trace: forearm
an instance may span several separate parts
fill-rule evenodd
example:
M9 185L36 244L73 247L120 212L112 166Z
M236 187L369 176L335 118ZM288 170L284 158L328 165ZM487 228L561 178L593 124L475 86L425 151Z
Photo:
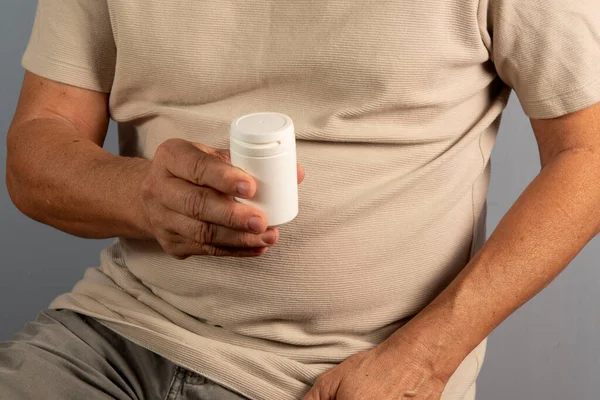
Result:
M466 355L509 315L548 285L598 232L600 224L600 155L584 150L563 152L546 165L504 217L483 247L451 284L438 297L403 328L391 337L389 341L412 339L429 349L435 362L435 367L443 377L451 374Z
M91 141L83 138L68 124L58 119L36 119L12 128L8 136L7 184L12 200L22 212L34 219L76 236L91 238L104 238L121 236L140 238L148 237L139 199L139 184L149 165L149 161L137 158L128 158L112 155Z

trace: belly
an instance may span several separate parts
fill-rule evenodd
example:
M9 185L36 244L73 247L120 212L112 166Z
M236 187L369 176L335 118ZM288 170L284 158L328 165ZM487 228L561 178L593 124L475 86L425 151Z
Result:
M368 333L413 314L429 302L467 263L473 235L473 213L472 188L479 171L463 161L467 157L480 155L467 144L460 150L445 152L432 158L432 154L418 154L424 150L390 145L366 146L299 142L298 160L306 168L307 176L300 189L300 212L296 219L280 228L280 241L263 256L254 258L223 258L200 256L178 262L163 253L155 242L122 240L123 256L128 269L160 298L191 316L235 330L269 321L278 321L320 334L343 331ZM422 160L422 165L406 162L407 158Z

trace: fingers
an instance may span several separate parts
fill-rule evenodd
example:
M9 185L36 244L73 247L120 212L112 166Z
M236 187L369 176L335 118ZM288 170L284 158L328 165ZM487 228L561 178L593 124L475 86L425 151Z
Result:
M264 232L267 228L267 218L264 212L249 205L234 201L232 197L218 192L210 188L198 186L177 178L172 177L165 180L155 195L165 207L175 212L196 220L224 226L232 229L260 233Z
M300 183L304 180L305 176L305 171L303 167L298 164L297 167L297 175L298 183Z
M225 162L231 164L230 151L226 149L213 149L209 147L196 143L193 144L201 149L205 149L209 154L213 154L217 157L221 159ZM299 184L304 180L305 176L305 170L302 166L298 164L297 167L297 178Z
M162 144L156 152L155 158L167 171L176 176L198 185L211 187L221 192L234 196L250 198L256 193L256 183L252 177L241 169L231 165L229 149L215 149L199 143L194 143L180 139L170 139ZM303 182L305 175L304 168L298 165L297 170L298 183Z
M213 152L210 154L213 154L228 164L231 164L231 156L229 150L223 149L212 149L209 147L208 149ZM303 167L299 164L297 166L298 173L297 171L298 177L298 183L302 183L306 174ZM196 145L202 146L199 148L206 148L206 146L197 144L195 142L195 146Z
M160 146L155 155L155 161L159 162L168 172L175 176L193 183L197 185L210 187L220 192L239 197L251 198L256 190L256 183L250 175L224 161L229 156L203 145L179 139L170 139Z
M268 249L267 247L257 248L244 248L220 247L202 244L185 240L164 242L160 241L159 242L165 251L176 259L183 260L195 255L206 256L229 257L255 257L260 256L266 253Z
M180 236L190 242L205 245L221 247L230 247L247 248L266 247L274 245L277 241L279 237L279 233L277 229L271 228L260 234L245 232L232 229L222 226L193 219L171 211L165 211L164 230L170 234L170 240L174 234Z

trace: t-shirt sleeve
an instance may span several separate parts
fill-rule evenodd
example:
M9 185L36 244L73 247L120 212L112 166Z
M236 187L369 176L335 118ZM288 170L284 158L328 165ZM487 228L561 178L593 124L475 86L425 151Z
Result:
M587 107L600 102L600 0L489 0L487 11L487 28L491 41L491 58L501 79L515 91L526 114L533 119L545 119L558 117Z
M22 59L22 66L27 70L48 79L88 89L104 92L110 92L114 76L116 57L116 47L108 9L107 0L39 0L34 23L30 39Z

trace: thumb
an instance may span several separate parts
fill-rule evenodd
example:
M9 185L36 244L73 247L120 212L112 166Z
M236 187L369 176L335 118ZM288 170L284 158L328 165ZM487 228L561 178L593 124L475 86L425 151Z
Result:
M195 146L201 150L220 159L228 164L232 164L231 163L230 149L218 149L214 148L198 143L194 143ZM305 171L303 167L298 164L297 167L297 178L299 184L304 180L305 176Z

